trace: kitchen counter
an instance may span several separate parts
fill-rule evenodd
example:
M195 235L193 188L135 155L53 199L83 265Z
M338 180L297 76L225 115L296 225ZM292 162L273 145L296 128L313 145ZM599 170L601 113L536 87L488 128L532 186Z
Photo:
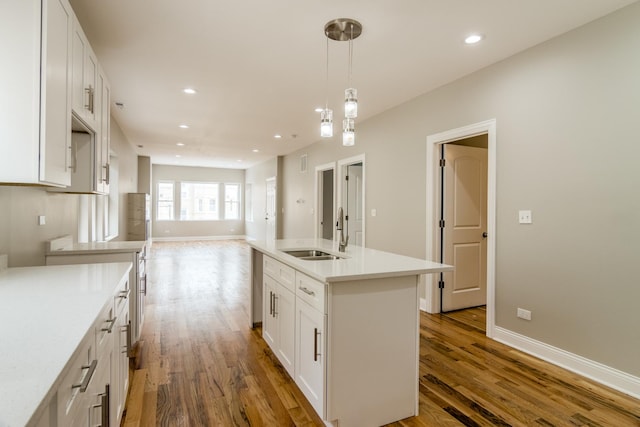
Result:
M130 252L141 252L147 243L146 241L117 241L101 242L79 243L69 243L65 245L56 245L54 241L50 241L46 251L46 256L64 255L91 254L121 253Z
M76 349L104 307L111 302L114 291L132 267L131 263L93 264L12 268L0 272L0 395L0 426L24 426L39 409L40 404L49 399L55 391L56 383Z
M284 239L273 242L251 241L247 242L253 248L274 258L322 282L330 283L360 279L367 279L426 274L453 270L452 266L404 256L387 252L351 245L347 247L345 252L338 252L338 242L322 239ZM287 254L283 251L294 249L318 249L344 258L333 260L302 260Z

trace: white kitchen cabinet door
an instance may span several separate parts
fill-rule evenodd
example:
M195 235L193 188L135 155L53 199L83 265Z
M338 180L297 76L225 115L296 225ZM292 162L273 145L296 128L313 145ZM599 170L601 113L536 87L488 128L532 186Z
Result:
M278 331L278 322L275 313L275 306L277 303L277 293L278 285L271 277L265 274L263 277L263 288L264 292L263 299L263 323L262 330L263 338L271 348L275 351Z
M27 0L10 2L0 17L0 55L7 66L0 67L0 153L0 182L5 183L65 186L70 184L69 164L70 160L71 110L69 91L70 79L70 56L73 12L67 0Z
M296 300L296 347L295 370L295 382L317 412L323 419L325 418L324 403L326 358L325 353L325 315L312 307L300 298Z
M295 345L295 305L296 299L294 294L290 290L279 284L278 287L278 293L276 299L276 316L278 324L278 332L275 352L278 358L291 377L294 377Z
M98 172L97 174L99 182L98 187L99 192L109 194L110 166L110 105L111 99L110 86L105 74L100 67L98 78L98 89L100 92L100 109L99 132L98 136L100 139L99 144L100 148L97 163Z
M98 63L96 58L78 20L74 16L72 52L72 108L75 115L79 118L94 131L97 131L97 108L99 104L97 96L98 68Z

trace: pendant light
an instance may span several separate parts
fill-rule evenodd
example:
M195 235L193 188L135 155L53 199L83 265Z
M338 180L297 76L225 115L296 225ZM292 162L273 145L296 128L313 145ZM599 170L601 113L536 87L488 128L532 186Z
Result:
M327 36L326 45L326 91L325 108L321 112L321 127L320 131L321 137L325 138L329 138L333 136L333 111L328 108L329 65L329 39Z
M353 40L362 34L362 26L358 21L347 18L339 18L328 22L324 27L326 38L338 41L349 41L348 81L349 87L345 91L345 118L343 121L343 146L351 146L355 144L355 119L357 116L358 99L357 101L357 91L352 85ZM328 63L328 45L327 47L327 65ZM328 80L328 64L327 66L327 82ZM327 106L324 111L330 111Z

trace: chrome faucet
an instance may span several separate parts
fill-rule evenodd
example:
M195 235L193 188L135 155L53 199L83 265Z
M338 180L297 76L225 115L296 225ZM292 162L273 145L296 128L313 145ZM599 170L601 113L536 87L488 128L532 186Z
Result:
M339 252L345 252L346 248L348 244L349 236L347 235L345 240L345 238L343 230L344 226L343 211L342 207L339 207L337 215L338 217L336 227L336 229L340 231L339 244Z

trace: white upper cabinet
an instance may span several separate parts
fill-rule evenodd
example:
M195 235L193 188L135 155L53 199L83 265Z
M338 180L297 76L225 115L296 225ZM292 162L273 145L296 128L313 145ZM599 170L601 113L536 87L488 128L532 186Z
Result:
M78 21L74 16L72 51L72 107L74 114L84 122L92 130L97 132L98 123L100 116L98 109L100 105L99 101L98 82L98 63L95 55Z
M0 67L0 155L0 183L65 186L70 184L71 139L71 54L71 45L74 15L67 0L12 0L4 2L0 21L0 56L6 66Z

